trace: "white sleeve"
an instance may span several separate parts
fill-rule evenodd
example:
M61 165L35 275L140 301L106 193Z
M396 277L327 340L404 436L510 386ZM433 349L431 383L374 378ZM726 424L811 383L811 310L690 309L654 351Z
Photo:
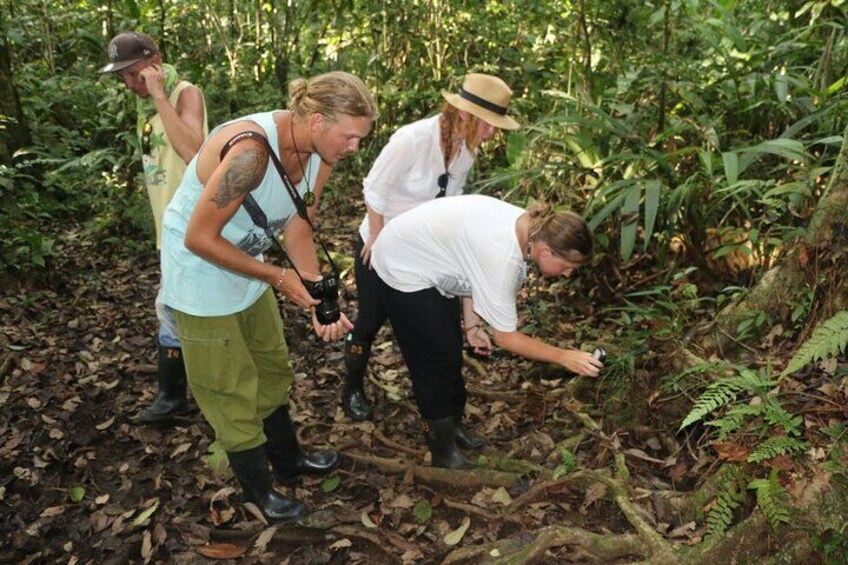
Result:
M402 131L398 131L392 136L375 161L364 181L364 199L369 208L378 213L384 214L386 210L391 191L396 188L412 166L416 155L413 137Z

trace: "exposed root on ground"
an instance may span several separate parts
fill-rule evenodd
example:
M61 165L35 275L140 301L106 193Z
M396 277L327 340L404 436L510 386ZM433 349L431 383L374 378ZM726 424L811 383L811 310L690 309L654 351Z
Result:
M385 473L396 474L405 474L410 473L413 478L421 482L446 485L469 489L480 488L484 486L509 488L521 479L521 475L482 468L470 470L456 470L417 465L412 462L375 456L366 455L350 451L346 451L343 455L356 462L374 466Z

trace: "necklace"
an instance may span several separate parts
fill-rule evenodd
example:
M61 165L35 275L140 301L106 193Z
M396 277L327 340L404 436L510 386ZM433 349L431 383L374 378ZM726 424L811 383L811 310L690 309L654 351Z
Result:
M302 163L299 156L299 151L295 139L293 121L294 117L292 113L290 124L290 130L296 158L302 173L302 178L306 185L306 191L302 198L304 203L308 208L315 204L315 197L310 185L309 181Z

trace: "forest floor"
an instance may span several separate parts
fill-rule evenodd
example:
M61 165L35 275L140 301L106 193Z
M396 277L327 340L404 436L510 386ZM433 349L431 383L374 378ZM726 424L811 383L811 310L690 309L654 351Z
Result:
M614 399L615 383L572 378L568 373L507 356L484 363L468 360L464 371L469 389L468 427L487 437L489 443L476 455L482 468L471 472L431 470L406 370L386 327L375 344L367 390L377 409L374 422L350 423L339 408L342 374L342 343L322 344L310 334L306 315L283 302L290 349L297 377L291 406L304 446L332 446L343 452L343 464L328 478L303 478L279 489L306 502L312 514L300 524L270 527L243 505L235 481L208 456L212 434L195 405L172 426L139 426L132 420L155 394L155 319L153 305L158 279L157 255L143 246L110 247L69 231L63 237L44 284L24 284L0 297L0 494L0 562L7 563L292 563L436 563L451 559L458 548L481 548L470 562L496 561L501 554L492 543L510 538L515 548L531 543L543 528L565 526L612 536L633 530L604 480L568 480L578 468L604 474L622 454L637 492L631 500L649 525L671 544L697 544L706 530L656 492L679 493L693 489L720 462L715 452L674 432L692 404L684 395L661 395L657 376L666 370L661 351L650 359L656 376L640 369ZM558 311L553 307L567 301L569 315L543 326L539 334L562 344L573 344L594 321L592 308L577 289L562 285L543 288L549 318ZM591 561L582 547L565 542L555 543L527 561L550 563ZM325 219L323 233L353 234L360 216L354 211ZM356 306L352 276L347 274L346 312ZM339 253L350 253L351 240L330 238ZM625 552L609 562L638 561L642 556Z

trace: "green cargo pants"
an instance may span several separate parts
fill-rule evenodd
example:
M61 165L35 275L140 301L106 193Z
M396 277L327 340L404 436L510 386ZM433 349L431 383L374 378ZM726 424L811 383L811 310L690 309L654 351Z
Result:
M205 418L214 430L217 440L226 451L243 451L265 443L262 421L280 406L287 404L294 377L283 332L283 322L272 290L268 289L255 303L246 310L226 316L198 317L174 310L188 379L193 396Z

